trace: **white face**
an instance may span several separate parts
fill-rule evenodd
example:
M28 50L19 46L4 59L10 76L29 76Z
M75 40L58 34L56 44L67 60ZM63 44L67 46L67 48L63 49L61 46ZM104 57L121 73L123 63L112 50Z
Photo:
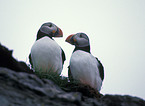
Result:
M89 39L87 35L83 33L78 33L76 34L72 37L74 45L78 47L83 47L91 45L89 43Z

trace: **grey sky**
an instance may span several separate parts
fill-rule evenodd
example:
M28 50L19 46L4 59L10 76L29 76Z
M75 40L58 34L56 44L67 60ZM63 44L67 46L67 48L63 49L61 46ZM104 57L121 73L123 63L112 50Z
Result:
M68 67L70 57L74 47L64 42L65 39L68 35L79 32L85 32L89 36L91 45L91 53L95 56L99 58L103 64L105 68L105 78L101 92L104 94L126 94L141 97L145 99L145 42L145 0L75 0L71 1L67 0L31 0L27 1L21 0L0 0L0 42L5 45L11 49L14 49L14 57L18 59L18 60L22 60L28 63L28 56L30 52L31 47L35 41L37 32L40 26L45 22L51 21L61 28L63 30L64 36L63 38L54 38L64 50L66 55L67 59L64 66L63 75L67 75L67 65Z

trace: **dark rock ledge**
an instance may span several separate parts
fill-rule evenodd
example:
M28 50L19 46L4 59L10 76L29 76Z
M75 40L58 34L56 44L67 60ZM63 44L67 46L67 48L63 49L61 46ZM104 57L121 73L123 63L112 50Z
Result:
M5 68L0 68L0 106L145 106L145 102L144 100L137 97L133 97L126 95L123 96L119 95L105 95L102 97L98 99L94 98L90 98L82 95L81 93L75 92L70 92L68 93L62 90L56 85L51 81L46 79L40 79L35 75L27 73L21 72L16 72L12 70Z

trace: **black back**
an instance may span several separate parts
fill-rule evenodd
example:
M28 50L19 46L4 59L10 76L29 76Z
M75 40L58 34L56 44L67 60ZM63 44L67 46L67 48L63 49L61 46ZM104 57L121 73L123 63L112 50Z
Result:
M103 82L104 79L104 68L102 64L98 59L97 57L96 60L97 60L99 64L98 69L99 67L99 69L100 76Z
M63 65L65 60L66 60L65 54L62 48L61 47L62 55L62 65Z

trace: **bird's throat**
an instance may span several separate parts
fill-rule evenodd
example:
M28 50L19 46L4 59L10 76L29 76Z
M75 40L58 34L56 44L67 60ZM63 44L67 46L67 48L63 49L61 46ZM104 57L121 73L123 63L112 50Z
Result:
M78 51L76 50L80 50L90 53L90 44L89 46L81 47L75 47L75 48L73 52Z

